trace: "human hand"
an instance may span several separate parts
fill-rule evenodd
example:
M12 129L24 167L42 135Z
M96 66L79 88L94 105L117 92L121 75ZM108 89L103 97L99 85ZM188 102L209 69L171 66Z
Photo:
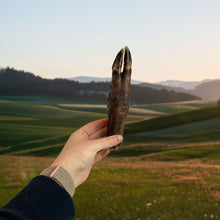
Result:
M82 127L73 133L69 138L61 152L52 164L53 167L57 166L61 166L68 171L72 178L76 187L83 183L87 178L89 174L94 163L100 160L104 157L110 152L110 148L117 145L122 142L123 138L121 135L115 135L107 137L99 138L106 133L108 124L108 119L99 119L101 120L94 121Z

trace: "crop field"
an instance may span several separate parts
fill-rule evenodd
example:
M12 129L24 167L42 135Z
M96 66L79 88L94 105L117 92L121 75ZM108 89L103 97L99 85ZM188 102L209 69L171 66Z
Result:
M87 181L77 189L73 199L76 207L76 214L75 219L81 220L106 219L128 220L163 219L167 220L184 219L220 219L220 106L216 106L216 101L191 102L132 106L125 128L124 142L120 149L112 151L109 156L95 165ZM4 205L8 201L18 192L35 176L48 166L58 154L70 134L85 124L94 120L107 117L106 106L87 103L76 103L72 101L46 97L17 96L9 97L0 95L0 206Z

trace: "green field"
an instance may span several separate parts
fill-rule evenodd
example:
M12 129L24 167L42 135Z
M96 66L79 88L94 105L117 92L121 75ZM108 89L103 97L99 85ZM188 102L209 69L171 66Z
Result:
M139 107L139 108L152 110L164 113L170 114L184 112L192 110L195 110L204 107L212 106L218 103L217 102L216 100L206 100L204 101L190 101L186 102L170 103L155 104L143 105L138 105L135 107Z
M77 189L73 199L76 207L76 219L133 219L216 219L220 219L220 106L216 106L216 101L202 101L200 102L187 102L181 103L132 106L132 111L129 115L125 129L124 144L120 149L112 151L110 155L95 166L88 180ZM31 97L21 96L5 97L0 96L0 199L0 205L3 205L19 191L35 176L52 162L59 152L70 134L84 124L97 119L107 117L106 110L103 106L93 105L89 103L75 103L69 100L63 100L47 97Z

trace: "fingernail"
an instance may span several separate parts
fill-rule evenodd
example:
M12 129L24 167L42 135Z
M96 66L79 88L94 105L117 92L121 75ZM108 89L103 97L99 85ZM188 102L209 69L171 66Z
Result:
M121 135L117 135L116 138L117 143L118 142L122 142L123 140L123 136Z

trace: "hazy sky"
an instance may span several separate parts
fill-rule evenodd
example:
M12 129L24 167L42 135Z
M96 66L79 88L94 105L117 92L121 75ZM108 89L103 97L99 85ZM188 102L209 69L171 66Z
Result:
M113 0L109 1L101 0L86 0L82 1L66 0L0 0L0 66L4 67L9 66L18 69L32 72L45 78L66 77L72 77L81 75L111 77L111 66L117 52L126 45L130 48L133 59L133 79L154 82L170 79L185 80L199 80L209 78L220 78L220 0L214 0L125 0Z

